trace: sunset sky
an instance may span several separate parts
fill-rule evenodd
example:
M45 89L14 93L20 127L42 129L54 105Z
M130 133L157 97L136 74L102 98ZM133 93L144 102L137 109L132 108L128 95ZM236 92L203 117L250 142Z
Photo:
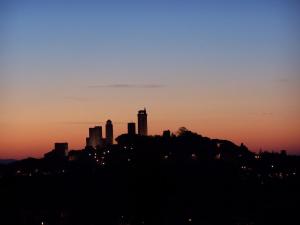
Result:
M40 157L46 152L52 149L54 142L67 141L71 149L80 149L84 147L89 127L103 124L108 118L113 121L116 136L126 131L128 122L136 121L137 110L146 107L149 115L149 134L161 134L163 130L169 129L174 132L182 126L208 137L214 138L229 139L238 144L242 142L254 151L287 149L289 153L300 153L300 121L299 18L298 14L300 8L296 1L263 0L241 1L154 1L82 1L4 1L0 1L0 158L11 158Z

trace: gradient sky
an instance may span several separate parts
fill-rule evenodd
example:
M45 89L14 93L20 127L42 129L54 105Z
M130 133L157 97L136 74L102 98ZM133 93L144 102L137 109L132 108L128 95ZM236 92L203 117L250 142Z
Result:
M231 140L238 144L244 142L252 151L285 149L292 153L300 153L300 129L299 28L299 4L295 1L264 0L236 1L99 1L9 1L1 0L0 8L0 158L22 158L30 156L39 157L52 148L54 142L67 141L72 149L79 149L84 146L89 127L100 124L109 119L113 121L116 135L126 131L127 122L136 120L136 111L146 106L149 114L149 134L161 134L165 128L175 132L181 125L206 136Z

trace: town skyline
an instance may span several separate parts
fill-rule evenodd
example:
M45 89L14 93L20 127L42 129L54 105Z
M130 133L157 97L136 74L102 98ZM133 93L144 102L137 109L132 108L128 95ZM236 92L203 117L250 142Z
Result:
M1 207L4 216L0 218L6 224L47 224L51 225L66 224L78 225L89 224L137 224L153 225L160 224L185 225L190 224L223 225L224 221L229 224L253 224L257 225L294 224L297 220L299 189L300 156L290 155L284 150L276 153L267 151L256 153L250 151L244 143L237 144L228 140L214 139L200 135L183 127L174 135L165 130L162 135L152 136L147 135L147 113L145 109L138 112L138 134L134 123L128 123L128 132L117 137L116 144L111 144L113 125L112 120L107 120L105 128L107 132L104 139L101 127L97 126L90 128L85 148L77 150L69 149L68 143L54 143L52 150L46 152L42 158L28 158L21 160L7 160L0 163L0 188L3 194ZM272 199L271 205L268 199Z
M70 132L72 127L76 126L81 127L85 127L86 138L78 139L80 143L79 146L73 143L64 138L54 140L50 143L48 143L48 149L40 149L37 154L28 155L24 155L19 157L9 157L11 156L0 158L1 159L5 159L9 158L14 159L20 159L30 157L43 157L45 153L51 149L54 143L57 144L61 143L66 144L71 147L68 147L69 150L78 150L90 147L95 148L102 147L107 144L114 144L116 143L115 139L119 136L123 134L131 134L137 135L148 136L148 114L145 106L143 110L137 110L136 117L135 119L131 119L126 122L121 122L117 121L115 122L109 116L106 121L100 122L73 122L67 123L70 127ZM294 154L298 155L300 152L296 151L289 151L285 148L279 147L276 149L267 149L261 147L258 149L252 149L250 145L250 150L257 153L264 151L274 152L286 151L290 154ZM249 147L248 143L242 140L238 142L238 141L229 138L219 137L212 137L208 135L205 135L194 130L189 129L199 134L209 137L219 139L230 140L237 144L241 144L242 143ZM173 130L166 128L161 128L161 133L150 133L149 136L162 135L166 131L176 134L180 128L184 127L186 126L179 126L177 129ZM66 137L69 135L65 133ZM92 125L88 127L87 125Z
M1 196L0 213L0 225L229 225L299 225L300 175L300 31L300 0L171 0L25 0L0 0L0 190Z
M205 136L228 139L238 143L242 142L255 152L261 149L278 151L284 149L293 154L300 154L300 116L299 95L300 77L298 48L299 44L298 32L299 8L297 1L255 0L246 3L234 0L222 1L192 1L188 3L179 1L170 2L166 1L101 1L80 0L70 3L66 1L1 1L0 6L1 33L0 80L0 158L22 158L28 156L39 157L57 141L68 141L71 149L77 149L84 146L88 127L98 125L109 117L115 122L115 135L126 132L127 122L135 118L136 111L145 106L150 110L149 127L149 135L161 134L163 130L169 129L173 132L183 126Z

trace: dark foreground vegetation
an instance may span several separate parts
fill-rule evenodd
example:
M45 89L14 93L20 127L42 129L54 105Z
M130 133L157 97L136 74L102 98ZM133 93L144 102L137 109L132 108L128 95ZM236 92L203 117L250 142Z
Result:
M7 225L70 225L119 225L123 224L176 225L190 224L213 225L279 225L300 224L299 214L300 204L300 159L296 156L289 156L283 151L279 153L271 153L263 152L256 154L250 152L245 145L238 146L229 141L205 138L182 128L177 136L167 134L153 137L121 135L117 139L118 144L103 147L96 150L89 148L79 151L70 151L67 157L52 157L40 159L31 158L0 166L0 206L0 224Z

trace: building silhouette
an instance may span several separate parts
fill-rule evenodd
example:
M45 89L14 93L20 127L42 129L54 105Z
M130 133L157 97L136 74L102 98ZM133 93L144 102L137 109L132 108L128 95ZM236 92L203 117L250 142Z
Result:
M106 125L106 144L110 144L109 145L113 144L113 125L111 120L107 120Z
M54 145L54 149L51 151L45 154L44 153L44 158L54 160L62 160L66 159L66 158L68 154L68 143L55 143Z
M65 155L67 155L68 147L68 143L55 143L54 148L55 146L54 150L61 153Z
M100 126L96 126L93 128L89 128L89 136L90 137L86 138L86 146L89 147L98 148L96 147L101 147L103 143L102 132L102 127Z
M129 122L131 123L128 123L127 129L128 131L128 135L136 135L136 124L133 122Z
M138 113L138 134L143 136L147 136L148 134L147 119L147 115L145 107L144 110L139 110Z
M163 137L166 138L170 138L171 136L171 131L170 130L167 130L163 131Z

